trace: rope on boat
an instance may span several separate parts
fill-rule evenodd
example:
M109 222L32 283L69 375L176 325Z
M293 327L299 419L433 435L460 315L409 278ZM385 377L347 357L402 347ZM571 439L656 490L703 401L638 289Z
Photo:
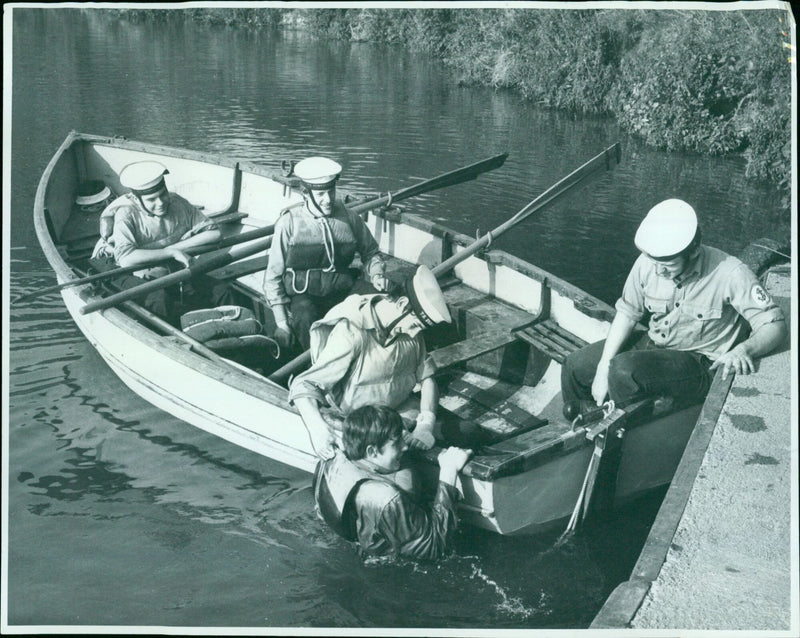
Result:
M561 545L571 538L581 520L586 519L596 483L596 479L606 444L608 431L598 433L594 440L594 447L580 491L567 526L556 542L557 547ZM613 412L615 405L613 401L608 401L603 406L604 417L608 417ZM573 428L583 420L580 414L573 422Z

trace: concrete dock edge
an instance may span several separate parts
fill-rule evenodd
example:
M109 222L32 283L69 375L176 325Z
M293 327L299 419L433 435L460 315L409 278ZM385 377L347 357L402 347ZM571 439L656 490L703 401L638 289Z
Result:
M776 631L787 636L798 629L797 574L796 512L792 507L796 497L797 419L795 412L796 353L791 342L761 360L756 374L723 378L718 371L680 463L629 579L616 587L590 625L591 629ZM792 292L796 283L793 266L784 265L772 268L762 277L765 285L784 311L788 324L796 321L791 308Z
M658 577L687 503L733 379L732 375L724 380L720 369L715 376L692 434L642 550L629 580L617 586L591 624L590 628L611 628L628 627L650 589L651 584Z

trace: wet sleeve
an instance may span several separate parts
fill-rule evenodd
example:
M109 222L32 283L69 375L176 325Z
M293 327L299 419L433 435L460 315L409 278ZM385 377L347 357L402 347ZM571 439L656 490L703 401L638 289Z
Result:
M359 343L346 321L340 321L332 330L325 345L314 364L307 370L296 377L291 385L288 398L290 403L299 398L310 398L316 400L323 405L327 404L326 394L331 391L333 387L348 375L351 363L357 355Z
M377 512L372 513L375 518L373 530L369 538L364 538L363 533L359 539L363 549L370 554L370 547L378 547L382 544L391 549L391 553L413 559L434 560L443 556L452 544L453 537L458 525L456 510L459 493L455 487L439 481L434 501L426 506L417 502L409 495L401 490Z
M644 257L640 256L635 263L628 276L624 285L621 297L617 301L615 305L616 310L625 315L633 321L638 322L645 316L646 312L644 295L643 278Z
M290 230L289 226L290 216L286 214L280 217L276 223L273 239L269 253L267 268L264 275L263 288L266 301L271 306L278 304L288 304L290 300L283 283L283 275L285 268L285 257L288 247Z
M750 325L753 332L770 323L784 319L781 309L760 283L754 273L744 263L740 263L733 270L727 279L728 283L727 296L735 309Z

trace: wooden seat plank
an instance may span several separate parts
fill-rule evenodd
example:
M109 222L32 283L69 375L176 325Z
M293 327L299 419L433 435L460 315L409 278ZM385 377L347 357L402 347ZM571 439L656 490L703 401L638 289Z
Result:
M456 394L487 408L509 422L516 426L514 434L516 434L545 425L547 421L531 414L508 400L517 388L509 384L498 383L489 388L481 388L469 383L462 378L454 377L443 381L442 390Z
M432 351L430 355L438 371L458 363L469 360L497 349L514 341L517 337L509 331L495 331L481 334Z

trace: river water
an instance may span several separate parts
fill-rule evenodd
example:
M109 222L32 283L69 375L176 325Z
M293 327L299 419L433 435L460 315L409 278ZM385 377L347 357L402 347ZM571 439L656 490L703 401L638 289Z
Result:
M50 295L9 311L8 433L8 620L11 625L126 625L216 627L585 628L614 587L628 577L659 504L656 497L611 517L597 518L569 543L555 547L553 538L504 538L465 527L459 532L455 554L437 565L361 561L314 517L309 476L202 433L143 402L114 377L72 323L58 295ZM258 33L232 28L127 24L90 9L14 9L10 211L4 210L4 233L10 233L10 296L55 283L35 239L31 215L36 184L47 162L70 129L228 154L276 166L284 159L327 154L345 165L342 185L358 195L393 190L499 152L511 153L504 166L474 182L410 200L407 206L469 234L495 227L556 181L614 141L623 142L622 165L542 212L496 244L613 303L636 253L631 238L646 209L662 199L679 195L698 209L708 243L735 253L751 239L769 235L782 220L775 187L746 180L741 159L693 157L652 151L620 133L612 122L538 110L513 94L459 86L442 66L404 48L313 41L300 33Z

